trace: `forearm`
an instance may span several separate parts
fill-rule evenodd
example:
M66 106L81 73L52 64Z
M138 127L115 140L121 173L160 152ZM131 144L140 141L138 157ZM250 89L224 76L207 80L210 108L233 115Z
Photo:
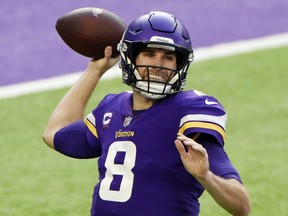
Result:
M245 187L241 183L234 179L229 179L229 180L221 178L222 177L217 176L210 171L209 172L204 180L198 180L204 187L207 191L220 206L232 215L237 216L244 216L249 214L250 209L250 205L248 195Z
M43 137L44 141L51 147L54 148L53 140L54 136L57 131L65 126L70 123L78 120L83 119L84 114L86 105L100 78L97 74L92 73L93 71L87 70L75 84L71 88L62 99L51 114L48 124L44 132Z
M71 88L62 99L57 106L53 112L51 116L50 120L57 119L58 124L66 125L67 123L83 119L84 111L89 99L95 88L100 78L97 74L92 73L92 71L86 70L84 74L80 78Z
M111 58L112 54L112 48L113 47L109 46L105 48L104 54L104 58L98 60L94 60L90 61L87 68L85 72L81 77L72 87L59 103L53 112L50 118L47 126L43 134L43 139L45 143L54 149L54 136L57 131L70 123L71 123L84 118L83 117L86 105L91 95L100 79L104 73L114 65L116 64L119 58Z

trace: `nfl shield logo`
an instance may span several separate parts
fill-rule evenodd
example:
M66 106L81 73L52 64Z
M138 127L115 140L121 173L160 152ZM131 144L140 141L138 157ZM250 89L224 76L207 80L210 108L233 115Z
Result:
M129 116L125 118L123 125L125 127L127 127L130 123L132 119L132 118L133 117Z

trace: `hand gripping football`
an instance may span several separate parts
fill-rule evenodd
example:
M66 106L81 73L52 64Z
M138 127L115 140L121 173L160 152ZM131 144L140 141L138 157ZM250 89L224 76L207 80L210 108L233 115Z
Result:
M58 33L65 43L72 49L78 53L87 57L98 59L104 57L104 50L106 46L112 46L113 53L111 57L115 57L120 54L117 50L117 46L127 26L118 16L113 13L109 11L104 9L91 7L85 8L80 8L67 13L58 19L56 23L56 29Z

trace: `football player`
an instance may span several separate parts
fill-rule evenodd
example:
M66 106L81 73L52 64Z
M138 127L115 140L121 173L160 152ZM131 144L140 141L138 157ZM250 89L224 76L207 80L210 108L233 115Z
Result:
M199 198L205 189L220 206L233 215L248 215L250 209L248 193L241 180L239 174L230 161L224 149L226 114L224 109L217 99L195 90L183 90L189 65L193 60L193 53L190 37L184 25L172 15L164 12L152 11L137 18L128 26L118 47L120 52L120 66L122 70L123 82L132 88L132 92L124 92L117 94L109 94L84 118L84 112L87 102L103 74L110 68L119 61L119 58L111 58L112 51L111 47L106 47L104 59L90 61L82 77L76 82L60 102L52 114L43 135L44 141L58 152L73 158L98 158L99 181L95 186L91 211L91 215L104 216L194 216L199 215L200 209Z

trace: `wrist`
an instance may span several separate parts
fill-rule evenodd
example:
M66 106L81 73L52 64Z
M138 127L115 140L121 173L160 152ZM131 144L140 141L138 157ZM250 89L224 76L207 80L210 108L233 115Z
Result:
M206 174L201 176L202 177L198 177L197 180L201 185L205 187L205 185L207 185L213 181L214 175L209 169Z

